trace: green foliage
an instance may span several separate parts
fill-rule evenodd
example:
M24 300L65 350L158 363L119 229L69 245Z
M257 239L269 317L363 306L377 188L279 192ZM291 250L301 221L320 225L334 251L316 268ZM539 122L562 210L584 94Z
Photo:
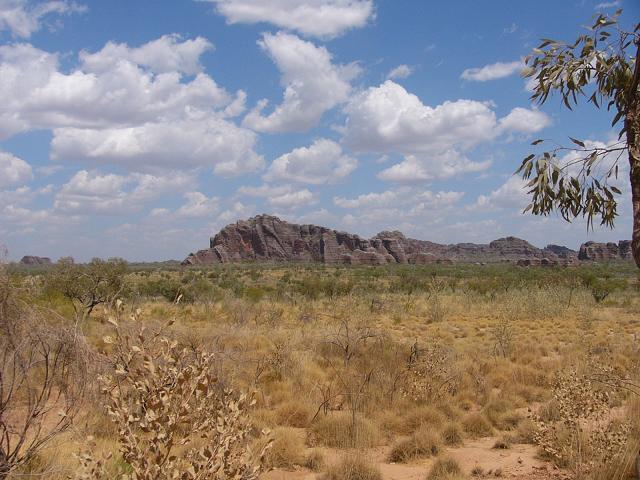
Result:
M618 22L621 9L612 16L598 15L588 33L581 35L571 44L545 38L526 60L527 67L523 75L534 80L533 100L543 105L554 91L560 94L564 105L571 110L583 98L598 108L605 105L607 110L614 110L613 126L637 109L638 89L638 78L634 78L634 68L637 61L640 24L636 25L633 32L622 31ZM546 215L557 210L566 221L581 216L585 217L592 228L594 218L599 217L602 225L613 227L617 213L617 196L621 191L609 183L618 176L618 160L629 149L627 141L622 140L607 146L591 144L571 137L572 147L558 147L540 154L529 154L523 161L517 172L527 181L531 202L525 210L537 215ZM619 140L626 133L627 121L619 133ZM565 160L564 165L557 156L562 153ZM545 140L541 139L533 142L536 146ZM633 48L637 50L635 55L630 55Z
M594 300L599 303L605 300L609 295L615 291L624 289L628 286L625 280L612 278L610 276L598 277L592 272L584 272L581 276L582 283L590 292Z
M113 258L106 261L95 257L88 264L75 264L72 259L62 259L46 274L45 289L50 293L62 295L72 303L76 314L76 318L87 318L97 305L115 300L122 293L125 286L124 277L127 271L127 263L123 259Z

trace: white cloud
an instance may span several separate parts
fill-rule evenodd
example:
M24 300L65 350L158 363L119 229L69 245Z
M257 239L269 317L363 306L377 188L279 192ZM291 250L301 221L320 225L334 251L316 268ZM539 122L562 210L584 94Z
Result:
M535 133L550 125L551 121L550 117L538 110L532 110L519 107L516 107L506 116L500 119L499 123L501 128L506 131L513 131L525 133Z
M384 170L378 175L380 179L398 182L414 182L448 178L460 173L481 171L489 167L490 161L473 162L463 153L480 144L490 142L500 135L511 132L531 133L545 127L550 122L542 112L520 108L513 109L504 119L498 119L490 104L471 100L448 101L435 107L423 104L421 100L393 81L388 80L378 87L372 87L356 95L344 109L348 117L343 129L344 143L355 151L385 154L398 153L404 156L403 161Z
M176 212L178 216L190 218L209 217L218 211L219 207L219 199L215 197L208 198L205 194L196 191L184 193L184 196L187 202L179 208Z
M344 154L340 145L330 139L318 139L308 147L297 148L288 153L281 156L274 160L264 178L266 181L283 180L318 185L335 181L345 178L357 167L358 163L356 159Z
M34 129L53 129L52 154L54 159L89 161L96 164L114 162L132 170L155 168L177 168L207 166L222 175L233 175L257 170L263 167L263 159L254 151L256 136L254 132L237 126L226 117L239 114L244 109L245 93L239 90L234 97L207 75L201 72L186 81L183 74L196 72L200 69L199 56L212 46L204 39L182 41L176 36L166 36L137 48L130 48L123 44L109 44L95 54L81 53L79 66L68 74L61 71L57 55L48 53L26 44L0 46L0 139Z
M504 78L510 76L523 69L524 65L520 59L519 61L507 62L508 63L499 62L487 65L480 68L472 68L464 70L460 77L463 79L469 81L475 81L482 82Z
M0 189L8 187L12 185L22 184L34 178L31 166L23 160L9 153L0 151Z
M312 205L317 202L317 198L314 193L307 189L296 189L289 185L277 186L273 186L266 184L259 187L242 187L237 190L239 194L248 196L265 198L268 204L273 207L292 210L304 206Z
M404 160L382 171L378 174L378 178L388 181L400 183L413 183L450 178L462 174L467 173L484 171L490 167L491 161L487 160L482 162L473 162L466 157L453 150L445 152L431 155L425 154L419 156L413 155L406 156Z
M405 64L403 64L396 67L389 72L387 76L388 79L403 79L409 77L413 72L413 68Z
M80 52L79 56L85 70L94 73L105 73L117 67L120 62L128 62L148 68L155 73L162 73L179 72L191 75L196 74L202 71L202 66L199 59L205 52L213 49L213 45L205 38L199 37L183 41L179 35L172 34L163 36L156 40L147 43L138 48L131 48L126 44L109 42L99 51L95 53L84 51Z
M7 30L11 32L13 36L17 37L28 38L42 27L43 20L52 15L66 15L85 12L87 8L74 2L64 0L46 1L37 3L27 0L0 0L0 31Z
M155 74L128 60L123 59L105 71L92 71L91 67L81 63L79 68L68 74L61 72L57 55L45 52L27 44L0 46L0 131L16 133L34 128L76 127L101 128L117 125L133 125L155 120L179 118L188 110L208 111L226 106L233 98L206 74L199 74L189 82L183 82L179 71ZM101 56L101 51L94 56Z
M256 140L255 133L237 126L223 119L207 115L199 118L145 124L138 126L123 128L111 128L98 130L69 128L54 129L51 155L53 159L87 161L98 164L118 164L135 169L180 168L192 168L200 166L210 166L215 173L224 176L231 176L258 170L263 166L263 157L254 152Z
M517 175L513 175L508 178L506 182L498 188L487 195L481 195L477 198L476 202L469 207L469 210L475 210L490 211L498 209L508 209L517 211L518 214L525 208L528 203L528 199L526 185L527 182Z
M218 221L224 223L224 224L241 219L245 219L249 217L255 213L255 205L247 205L239 201L235 201L231 207L221 213L218 217Z
M343 197L333 197L333 203L340 208L356 208L376 206L376 207L389 205L395 202L399 196L399 191L388 190L380 193L375 192L359 195L358 197L350 199Z
M344 132L344 142L357 151L384 153L396 151L409 153L448 149L453 145L459 145L466 148L491 140L495 137L496 115L486 103L470 100L447 101L433 108L423 104L421 100L393 81L389 80L379 86L370 88L356 95L345 108L348 117Z
M620 0L613 0L615 1L605 2L599 3L594 6L594 10L599 10L618 7L622 4Z
M258 42L262 49L266 51L276 64L282 75L281 83L284 88L283 102L265 117L262 113L267 105L267 100L261 100L255 108L246 115L244 125L257 131L275 133L305 131L315 126L320 120L324 112L347 100L351 89L351 81L361 72L356 64L336 65L332 64L332 56L326 48L317 46L294 35L279 32L275 34L264 34L262 39Z
M53 207L54 211L82 214L113 214L139 210L146 204L162 195L182 190L194 182L190 176L177 172L172 173L165 176L157 176L146 174L131 174L126 176L113 174L103 174L83 170L76 173L68 182L64 184L55 196Z
M335 37L350 29L365 26L374 15L373 0L271 0L267 2L263 0L203 0L215 3L217 12L225 17L230 24L239 23L247 23L251 24L264 22L273 24L280 28L295 30L305 35L327 38Z

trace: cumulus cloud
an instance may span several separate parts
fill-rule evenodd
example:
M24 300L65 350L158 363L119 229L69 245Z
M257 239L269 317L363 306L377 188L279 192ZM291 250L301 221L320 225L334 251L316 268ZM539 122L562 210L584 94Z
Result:
M200 166L210 166L217 175L230 176L259 170L264 165L263 157L254 151L256 140L256 134L223 119L208 115L189 119L149 123L139 126L120 128L92 129L65 128L55 129L51 147L52 159L86 161L98 164L117 164L136 169L144 168L153 170L160 168L194 168Z
M208 197L204 194L200 192L195 191L193 192L188 192L184 194L186 201L176 212L178 216L190 218L206 217L211 216L219 210L219 198L215 197Z
M363 27L374 15L373 0L271 0L267 3L263 0L204 0L215 4L217 12L225 17L230 24L241 23L270 23L280 28L297 31L305 35L326 38L331 38L342 34L349 29Z
M448 178L460 173L481 171L489 167L489 161L473 162L464 154L479 144L490 142L501 134L512 132L532 133L545 127L549 122L545 114L538 111L516 108L502 119L498 119L490 104L471 100L448 101L434 107L423 104L421 100L393 81L388 80L379 86L370 88L354 96L345 108L347 119L343 130L343 142L355 151L385 154L399 153L405 157L403 161L384 170L379 175L380 179L398 182L412 182Z
M183 41L175 35L169 35L136 48L110 43L96 53L81 52L79 66L69 73L61 71L58 56L26 44L0 46L0 139L22 132L37 129L53 129L52 157L56 159L88 160L94 163L118 163L132 170L143 168L172 168L206 166L223 175L233 175L257 170L263 167L263 159L255 151L256 136L254 132L238 126L227 118L243 111L246 94L240 90L233 96L200 70L199 56L213 46L202 38ZM196 74L187 80L184 74Z
M19 184L25 183L33 178L33 174L31 166L23 160L9 153L0 151L0 189Z
M190 176L177 172L164 176L158 176L138 173L129 175L103 174L81 170L62 186L55 196L53 206L54 211L81 214L113 214L139 210L149 202L165 194L186 189L193 181Z
M357 151L367 151L385 153L396 151L405 152L426 152L445 149L456 143L467 148L495 138L496 115L486 103L470 100L448 101L434 108L424 104L416 95L410 93L403 87L389 80L377 87L372 87L356 95L344 109L348 116L344 131L344 142Z
M403 64L396 67L389 72L387 76L388 79L403 79L409 77L413 72L413 68L405 64Z
M356 159L344 154L340 145L330 139L318 139L308 147L297 148L275 159L263 179L268 181L283 180L318 185L337 181L346 177L356 168L358 163Z
M523 61L519 60L518 61L508 62L498 62L484 66L480 68L472 68L464 70L461 76L462 80L482 82L504 78L512 75L520 71L524 66Z
M10 31L13 36L17 37L28 38L42 27L43 22L49 17L55 15L69 15L75 13L80 13L86 11L86 7L71 1L61 0L39 2L39 3L27 0L2 0L0 3L0 31L6 30Z
M267 100L261 100L255 108L246 115L244 125L257 131L275 133L305 131L315 126L320 120L324 112L347 100L351 89L351 81L360 73L360 69L356 64L336 65L332 63L332 56L326 48L317 46L294 35L279 32L275 34L264 34L258 44L273 60L282 74L281 83L284 88L283 101L268 116L262 113L267 106Z
M312 205L317 202L317 197L314 193L307 189L296 189L289 185L275 186L266 184L259 187L242 187L238 189L238 194L254 197L260 197L265 199L269 205L273 207L292 210L304 206Z
M515 175L509 177L505 183L498 188L494 190L487 195L479 195L476 202L469 207L470 210L475 210L490 211L500 209L505 209L516 210L520 212L525 208L528 203L528 199L526 185L527 182L520 177Z
M507 115L499 120L499 124L501 129L505 131L513 131L531 134L539 131L551 124L551 120L547 115L540 111L527 109L520 107L516 107Z
M181 72L190 75L196 74L202 71L202 66L199 59L205 52L213 49L213 45L205 38L199 37L183 41L179 35L171 34L134 48L122 43L108 42L100 51L93 53L82 51L79 56L86 72L104 73L117 67L119 63L124 61L148 68L155 73Z
M464 192L450 191L435 191L403 186L379 192L373 192L360 195L354 198L334 197L333 201L335 205L349 211L342 219L342 224L349 229L356 229L367 235L371 235L382 229L399 229L406 234L418 234L423 235L436 225L440 225L445 221L450 221L460 210L458 204L464 196Z
M400 183L411 183L422 182L440 179L445 179L467 173L484 171L491 166L491 161L473 162L466 157L453 150L441 153L430 155L426 154L418 156L414 155L406 156L404 160L382 171L378 175L379 179Z

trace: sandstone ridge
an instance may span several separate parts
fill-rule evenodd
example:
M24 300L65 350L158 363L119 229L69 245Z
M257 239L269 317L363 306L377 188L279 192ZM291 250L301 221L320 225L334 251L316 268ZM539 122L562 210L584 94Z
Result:
M523 266L546 265L578 265L579 260L594 261L622 259L630 258L628 242L624 241L617 244L598 244L591 242L584 244L578 252L562 246L550 245L542 249L536 247L524 240L514 237L508 237L495 240L488 244L461 243L448 245L407 238L400 231L383 231L368 240L357 235L309 224L303 225L290 223L270 215L258 215L226 226L210 240L210 248L191 254L183 261L183 265L211 265L247 261L270 262L318 262L330 264L383 265L391 263L408 264L452 263L516 263Z

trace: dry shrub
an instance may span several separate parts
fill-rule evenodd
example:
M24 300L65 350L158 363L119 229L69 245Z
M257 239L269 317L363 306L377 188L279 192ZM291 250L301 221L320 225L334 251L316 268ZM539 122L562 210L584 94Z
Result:
M403 433L409 433L414 431L424 425L429 426L433 429L440 429L445 421L445 417L439 410L432 406L427 405L416 407L408 411L404 417L403 426Z
M162 479L185 478L185 474L202 479L229 478L256 479L263 467L264 458L272 442L267 440L259 451L254 452L248 443L251 431L247 411L253 403L251 396L234 394L231 390L222 387L213 372L213 354L200 351L193 352L179 347L178 343L159 332L151 334L142 329L134 335L125 333L115 324L115 338L105 338L105 343L113 345L108 357L112 363L111 372L99 377L106 400L106 409L113 422L118 426L118 442L123 459L130 466L133 479ZM103 459L95 459L89 449L80 456L81 467L75 476L80 479L107 479Z
M276 409L275 414L276 420L278 424L293 427L304 428L308 426L310 420L314 413L314 409L309 405L300 401L292 400L279 405Z
M483 407L483 412L486 417L492 424L492 425L501 430L510 430L515 428L522 417L515 412L512 412L513 405L506 399L493 398Z
M377 427L369 420L358 415L355 418L355 424L350 413L342 412L338 412L318 419L311 425L310 439L310 443L329 447L346 448L371 447L379 444L380 438L380 433Z
M423 426L410 437L395 444L392 449L389 455L389 461L404 463L414 459L422 458L426 458L437 455L441 450L441 441L438 435L427 426Z
M320 450L316 449L312 449L307 455L304 465L307 468L315 472L319 472L324 468L325 464L325 460L324 455Z
M87 382L88 349L83 338L77 336L74 331L63 326L53 327L41 312L28 305L31 299L20 298L11 284L2 264L0 264L0 480L21 469L23 474L33 473L44 474L50 463L39 454L55 438L69 428L80 407Z
M304 453L304 444L298 433L294 429L288 428L279 428L274 430L273 435L273 442L267 454L266 460L269 466L277 468L285 468L292 469L294 466L303 464L305 460Z
M479 413L472 413L464 418L462 421L463 428L466 433L475 438L486 437L493 434L493 428L491 424L483 414Z
M459 423L455 422L451 422L446 425L443 429L441 433L441 438L445 445L450 446L460 446L463 442L463 432L462 428Z
M535 442L535 437L537 430L535 423L529 418L524 418L519 424L515 432L512 433L511 436L513 443L534 444Z
M609 465L627 449L630 427L628 423L611 421L609 417L610 405L610 392L595 387L589 377L579 374L574 367L559 373L553 387L553 398L557 407L558 420L554 422L546 422L536 415L532 415L532 420L538 425L534 436L535 440L547 457L559 466L569 468L577 478L595 478L596 472L604 465Z
M442 458L444 459L439 459L434 463L425 480L458 480L464 478L462 471L457 461L451 458Z
M323 480L382 480L382 476L380 470L375 466L370 464L361 455L349 455L344 457L341 461L329 468L323 478Z

